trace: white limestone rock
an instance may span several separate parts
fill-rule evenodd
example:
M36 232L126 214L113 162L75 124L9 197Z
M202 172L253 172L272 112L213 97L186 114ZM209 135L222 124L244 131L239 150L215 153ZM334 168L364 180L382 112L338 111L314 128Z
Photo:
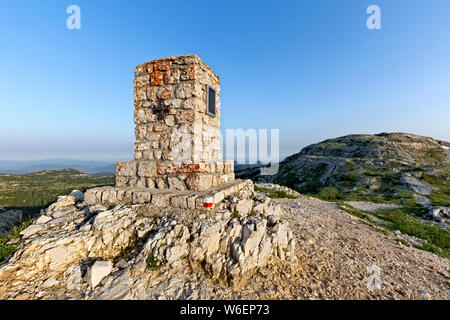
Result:
M52 220L52 217L47 216L43 215L41 216L37 219L35 223L38 224L44 224Z
M93 265L90 270L90 283L92 288L94 288L107 276L111 273L113 267L113 263L110 261L96 261Z
M25 239L28 238L34 235L40 231L43 230L43 226L41 225L40 225L33 224L28 227L20 232L20 234L24 240Z
M52 277L48 278L43 284L43 287L46 288L52 287L59 284L59 280L58 282L54 277Z

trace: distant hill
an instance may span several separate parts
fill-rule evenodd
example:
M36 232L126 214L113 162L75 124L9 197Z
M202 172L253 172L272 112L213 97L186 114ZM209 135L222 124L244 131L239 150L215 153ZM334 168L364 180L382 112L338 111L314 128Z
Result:
M20 220L26 219L31 216L35 216L39 213L40 209L47 207L50 203L56 201L58 196L67 194L76 189L82 191L95 186L114 185L114 176L109 176L95 177L77 170L71 169L65 169L61 170L46 170L22 175L8 174L0 174L0 236L10 231L11 227ZM14 212L19 212L18 219L12 219L11 217Z
M0 160L0 173L13 174L24 174L46 170L51 170L74 169L84 173L98 176L99 175L113 175L115 172L115 164L106 162L64 159L48 159L44 160L18 161L4 160Z
M246 172L239 173L241 177L249 177L256 181L271 182L291 187L303 193L312 194L318 194L325 188L334 188L333 192L342 199L381 202L392 202L402 204L412 202L426 206L450 206L450 143L416 135L404 133L383 133L374 135L351 135L327 140L306 147L298 153L286 158L280 165L278 173L273 176L261 176L254 167Z

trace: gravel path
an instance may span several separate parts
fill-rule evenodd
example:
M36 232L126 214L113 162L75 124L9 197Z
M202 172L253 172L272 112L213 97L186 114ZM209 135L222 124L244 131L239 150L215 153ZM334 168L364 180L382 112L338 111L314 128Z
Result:
M336 208L336 204L302 196L295 200L281 199L275 201L283 206L285 214L297 239L300 262L299 270L288 282L280 285L290 292L284 298L305 299L441 299L450 299L450 261L437 255L400 244L387 236L361 223L359 219ZM381 287L377 290L376 275L378 269L381 280ZM368 289L367 282L371 279L372 286Z
M382 209L392 209L399 208L399 206L391 204L381 203L366 202L358 201L347 201L345 203L357 209L365 211L374 211Z

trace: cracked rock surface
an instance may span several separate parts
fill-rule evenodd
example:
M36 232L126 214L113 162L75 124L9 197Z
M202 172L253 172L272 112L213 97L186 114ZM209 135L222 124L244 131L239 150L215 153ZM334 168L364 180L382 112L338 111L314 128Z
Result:
M227 198L213 211L205 211L168 208L163 210L147 205L103 207L99 205L85 206L78 196L75 202L62 198L64 202L47 210L44 218L32 225L43 226L35 232L23 237L16 253L0 266L0 299L450 299L450 261L432 253L403 245L392 236L381 233L365 225L357 218L339 209L336 204L300 195L295 199L270 199L257 192L253 195L234 195Z
M296 261L295 240L288 224L283 220L280 208L263 197L251 197L247 194L236 194L227 198L214 210L195 210L168 208L162 210L150 205L136 205L130 206L118 205L107 208L100 205L84 205L82 196L77 192L59 199L47 209L45 214L23 231L21 243L17 251L0 268L0 297L10 299L185 299L231 297L255 275L265 268L269 276L284 264Z

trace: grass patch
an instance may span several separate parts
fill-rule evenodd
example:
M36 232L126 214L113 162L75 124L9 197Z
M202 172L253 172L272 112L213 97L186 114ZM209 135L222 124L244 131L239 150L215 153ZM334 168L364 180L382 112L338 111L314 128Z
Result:
M18 246L18 244L8 244L6 243L10 240L9 239L5 237L1 237L0 240L0 261L1 261L6 257L14 253Z
M387 222L386 227L392 230L398 230L401 232L418 238L427 240L428 244L429 244L442 249L442 255L448 257L450 254L450 233L430 223L421 221L408 213L415 212L413 213L422 214L422 210L419 208L400 208L398 209L389 209L379 210L373 213L378 218Z
M361 219L368 220L368 217L364 214L362 210L357 209L347 205L342 204L338 204L338 208L344 211Z
M333 187L325 187L319 192L318 197L323 200L330 201L335 201L343 199L343 197L339 190Z
M422 180L435 188L430 195L430 198L432 202L432 205L437 206L450 206L450 173L446 172L436 174L432 174L424 173L422 177Z
M20 226L15 226L12 233L10 234L6 237L0 237L0 261L1 261L5 258L14 253L17 248L19 244L8 244L9 241L20 238L20 232L27 228L29 226L33 223L33 219L29 219L21 224Z
M161 266L161 261L157 258L152 255L149 255L146 260L146 262L147 268L153 271L159 270L160 269L162 265Z
M77 189L83 192L87 189L92 187L108 185L114 185L115 176L96 177L85 174L73 169L65 169L63 170L49 170L22 175L4 174L0 174L0 205L7 210L14 209L21 210L25 217L35 216L42 209L48 207L48 205L56 201L59 195L66 195L75 189Z
M274 199L279 198L295 199L298 197L288 194L287 192L280 190L274 190L266 188L263 188L255 186L254 190L258 192L260 192L264 193L270 198Z
M346 173L342 175L341 180L342 181L352 182L356 182L357 181L360 174L358 171L354 170L347 172Z
M431 244L427 243L421 243L423 244L418 244L414 246L414 247L422 250L431 252L437 254L441 255L446 258L450 260L450 256L448 252L445 252L439 248Z

